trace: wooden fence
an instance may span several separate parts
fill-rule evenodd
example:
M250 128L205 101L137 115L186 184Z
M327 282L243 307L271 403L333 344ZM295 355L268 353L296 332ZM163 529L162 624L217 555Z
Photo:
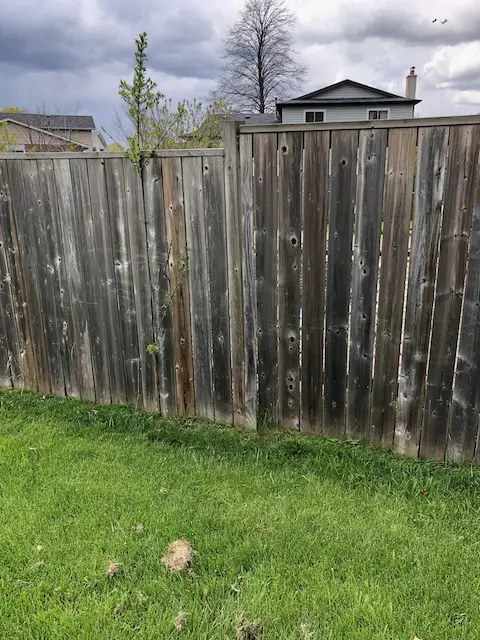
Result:
M264 414L283 426L318 434L363 438L413 456L461 461L475 458L480 401L480 116L470 117L340 124L259 126L229 123L225 132L225 149L163 152L147 162L143 180L121 154L35 154L0 156L0 384L107 402L132 402L147 410L196 415L253 427Z

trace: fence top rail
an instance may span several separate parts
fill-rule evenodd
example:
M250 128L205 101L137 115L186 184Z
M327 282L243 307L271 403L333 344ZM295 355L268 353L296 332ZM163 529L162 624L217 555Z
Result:
M33 152L21 153L17 152L9 153L0 153L0 159L5 160L48 159L110 159L127 157L125 152L107 152ZM168 158L171 157L201 157L224 156L224 148L203 148L201 149L162 149L155 152L152 157Z
M480 114L477 115L455 116L428 118L416 118L392 120L338 122L287 124L259 125L254 125L244 124L239 127L240 134L265 133L276 133L310 131L354 130L371 129L387 129L421 127L448 126L461 125L480 124Z

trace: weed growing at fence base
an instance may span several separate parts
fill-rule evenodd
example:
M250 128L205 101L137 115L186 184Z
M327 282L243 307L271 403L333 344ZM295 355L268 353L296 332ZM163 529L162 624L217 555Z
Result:
M480 470L444 468L432 463L407 460L362 445L273 433L260 436L192 421L163 420L122 407L102 407L76 401L8 391L0 394L0 637L9 639L68 638L110 639L147 638L233 639L247 623L266 639L302 639L306 628L313 639L408 640L415 636L425 640L470 639L480 637ZM161 561L170 542L185 538L195 550L191 571L179 574L168 572Z

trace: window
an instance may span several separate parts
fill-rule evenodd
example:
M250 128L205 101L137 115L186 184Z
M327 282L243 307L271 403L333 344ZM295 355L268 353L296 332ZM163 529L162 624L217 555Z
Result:
M369 110L368 113L368 120L383 120L388 119L388 110L386 109L384 110Z
M324 122L324 118L325 112L322 110L316 110L314 111L305 111L305 122L308 123L317 123Z

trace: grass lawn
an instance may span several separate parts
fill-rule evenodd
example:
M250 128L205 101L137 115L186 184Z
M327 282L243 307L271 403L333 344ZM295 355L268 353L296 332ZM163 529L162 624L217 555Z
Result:
M45 398L35 394L0 391L0 639L161 639L166 638L235 639L239 619L261 623L264 639L335 640L412 639L443 640L480 638L480 470L447 468L431 463L407 460L365 446L286 434L257 435L188 421L168 421L134 412L129 407L99 407L73 400ZM190 574L171 574L161 563L169 543L182 537L190 541L197 553ZM110 579L105 573L113 561L123 564L123 573ZM176 629L173 622L180 612L187 614L184 629ZM258 633L238 635L242 639L263 637Z

